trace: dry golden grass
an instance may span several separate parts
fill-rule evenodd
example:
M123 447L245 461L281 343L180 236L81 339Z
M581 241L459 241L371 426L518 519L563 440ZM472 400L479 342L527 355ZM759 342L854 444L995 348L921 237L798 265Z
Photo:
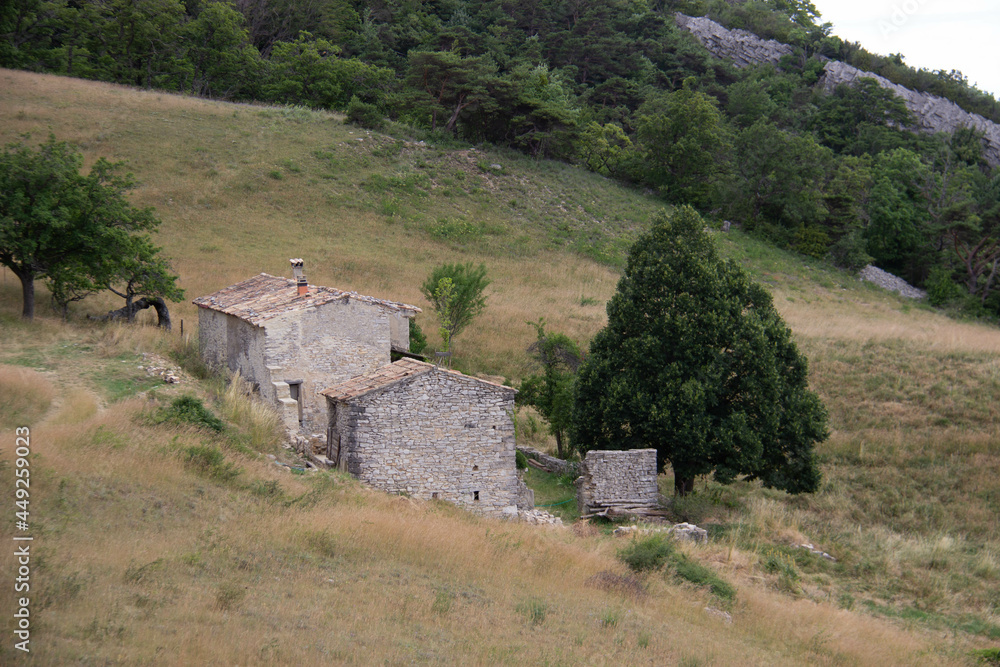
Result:
M205 439L204 432L143 425L141 400L71 426L38 426L31 439L47 468L34 488L37 543L48 556L36 565L34 658L46 665L88 660L162 664L300 664L421 662L488 664L564 663L769 665L824 664L920 664L930 656L936 664L950 664L954 656L915 634L879 620L811 602L792 602L761 587L741 586L731 626L703 611L713 602L656 574L646 580L647 593L639 598L606 592L587 583L598 571L622 571L614 557L617 541L604 535L579 537L567 529L546 529L476 518L448 505L384 496L337 474L290 475L265 460L247 458L231 451L226 456L243 468L242 481L275 480L281 493L269 499L198 474L183 463L183 449ZM11 555L0 556L0 584L10 584Z
M0 271L0 363L35 368L55 389L47 419L32 430L46 470L37 488L48 564L39 571L42 662L305 664L356 662L679 664L963 664L965 649L1000 637L996 591L1000 557L998 417L1000 332L991 327L959 323L731 233L719 236L720 246L764 280L810 362L811 382L830 410L832 435L820 448L825 482L819 494L793 498L743 483L724 489L703 480L693 501L675 510L712 529L712 547L690 550L691 557L712 565L739 588L731 627L704 612L714 599L657 574L640 600L586 585L597 571L620 571L613 541L600 532L538 529L477 519L448 506L384 497L343 478L300 477L248 454L243 442L176 425L153 427L137 415L148 408L148 397L106 409L143 351L181 359L194 369L196 308L187 302L175 306L173 335L147 327L70 328L44 315L31 325L20 323L17 281ZM605 240L630 238L656 204L568 168L484 154L483 160L517 164L508 177L481 174L472 152L407 147L399 158L381 156L393 142L343 125L337 115L215 103L62 78L0 70L0 137L7 141L26 131L78 141L89 163L100 156L127 161L142 183L133 200L156 208L164 223L158 238L193 298L260 272L287 274L287 257L304 256L310 281L424 306L418 287L433 266L446 261L486 262L492 280L487 311L455 344L463 369L520 378L528 367L529 321L544 316L550 328L586 342L604 323L604 301L615 291L616 271L571 252L574 218L599 217ZM216 446L245 471L230 484L184 465L185 447ZM162 400L190 390L210 403L220 384L154 388ZM484 227L456 241L438 233L441 221ZM791 544L813 543L838 557L836 565L804 554ZM212 407L237 423L248 406L232 400ZM240 432L264 452L270 426ZM85 302L77 316L121 305L101 298ZM0 589L9 585L10 556L0 557ZM407 189L414 178L426 178L428 195ZM434 343L434 318L426 312L420 320ZM27 409L41 416L46 402L38 398Z
M53 399L55 391L53 386L41 373L22 367L0 365L0 423L4 424L4 431L17 425L35 423L48 409Z

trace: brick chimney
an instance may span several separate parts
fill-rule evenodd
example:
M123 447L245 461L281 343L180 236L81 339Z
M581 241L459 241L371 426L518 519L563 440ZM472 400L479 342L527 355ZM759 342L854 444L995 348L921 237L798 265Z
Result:
M300 258L294 258L289 260L291 264L297 287L297 292L299 296L305 296L308 292L308 284L304 272L304 260Z

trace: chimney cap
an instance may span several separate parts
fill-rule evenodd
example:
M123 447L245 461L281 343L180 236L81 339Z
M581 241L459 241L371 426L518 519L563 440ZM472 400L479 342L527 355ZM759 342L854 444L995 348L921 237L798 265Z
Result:
M289 260L292 266L295 267L303 267L304 265L304 260L300 258L293 258Z

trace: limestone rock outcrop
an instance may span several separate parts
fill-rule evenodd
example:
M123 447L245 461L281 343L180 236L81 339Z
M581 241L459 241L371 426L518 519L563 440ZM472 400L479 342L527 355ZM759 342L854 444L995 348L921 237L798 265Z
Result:
M902 98L914 117L917 130L929 133L952 132L964 127L972 128L984 135L984 158L993 166L1000 164L1000 125L978 115L966 111L950 100L935 95L910 90L879 75L864 71L839 61L828 61L818 85L828 94L841 84L851 85L859 78L870 78ZM727 60L740 68L752 65L777 64L781 58L794 52L793 47L773 40L765 40L745 30L730 30L706 17L691 17L676 13L675 18L678 25L692 33L713 56Z
M881 86L891 90L904 101L907 107L913 115L919 130L930 133L946 132L951 133L964 127L972 128L984 134L984 156L991 165L1000 164L1000 126L978 115L966 111L950 100L927 93L917 92L894 83L879 75L864 71L839 61L831 61L825 64L825 73L818 83L826 93L830 93L840 84L852 85L858 78L869 78L874 80Z
M765 40L752 33L740 29L730 30L706 17L690 17L679 13L674 16L677 24L692 33L715 57L732 61L734 65L740 68L760 64L776 64L785 56L794 53L793 47L774 40Z

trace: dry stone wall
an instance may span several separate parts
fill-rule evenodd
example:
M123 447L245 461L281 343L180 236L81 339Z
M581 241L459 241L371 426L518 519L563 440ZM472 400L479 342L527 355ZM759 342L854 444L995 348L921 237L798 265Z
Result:
M604 512L609 509L633 510L656 508L658 500L656 449L641 449L621 451L589 451L581 464L581 477L577 480L578 490L578 505L582 515Z
M516 472L513 421L514 391L438 369L434 369L374 392L336 404L331 410L333 436L339 441L339 465L365 483L391 493L404 493L416 498L445 500L485 515L504 516L504 509L527 504L530 498Z

